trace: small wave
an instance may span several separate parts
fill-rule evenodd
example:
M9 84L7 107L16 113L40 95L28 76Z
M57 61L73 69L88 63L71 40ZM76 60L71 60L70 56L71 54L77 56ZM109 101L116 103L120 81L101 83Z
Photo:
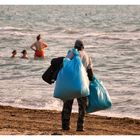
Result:
M8 77L4 77L0 78L0 80L10 80L8 81L12 80L15 80L23 78L29 77L29 75L25 76L25 74L22 78L21 75L17 76L10 77L12 76Z
M1 34L7 34L19 36L23 36L28 35L28 36L36 34L32 32L34 31L30 28L19 28L17 27L7 26L5 27L0 27Z
M135 29L129 32L140 32L140 28L136 28L138 29Z
M31 33L27 32L23 31L25 32L17 31L5 31L0 33L3 35L8 35L6 34L10 35L21 36L28 36L37 35L35 33Z
M83 34L83 37L94 37L92 36L97 37L98 37L105 34L105 32L97 32L93 31L95 32L88 31L86 28L86 33Z
M74 34L80 32L72 29L67 29L63 31L65 32L63 33Z
M62 27L57 27L53 30L59 31L65 29Z
M24 28L20 28L9 26L5 26L7 27L0 27L0 31L21 31L26 30Z
M99 37L99 38L103 39L116 40L123 40L121 38L115 37L103 36Z
M124 102L133 102L133 100L132 99L128 99Z
M11 32L11 35L22 36L26 36L24 35L28 36L26 35L32 35L29 33L25 33L14 31L16 32Z
M122 32L125 33L123 32L127 32L127 30L121 29L114 29L116 30L112 30L112 32L120 32L118 33Z

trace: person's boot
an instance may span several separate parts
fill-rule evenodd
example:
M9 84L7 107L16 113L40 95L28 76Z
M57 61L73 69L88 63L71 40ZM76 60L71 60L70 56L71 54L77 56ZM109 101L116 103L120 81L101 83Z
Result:
M62 130L70 130L69 122L65 123L67 122L63 123L62 121Z
M70 130L70 127L66 126L67 127L62 127L62 130Z
M76 132L77 131L84 131L83 125L79 125L78 124Z

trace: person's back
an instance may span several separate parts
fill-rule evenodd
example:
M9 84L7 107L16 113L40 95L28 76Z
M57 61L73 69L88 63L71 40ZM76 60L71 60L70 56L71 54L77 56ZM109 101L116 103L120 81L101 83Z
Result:
M79 51L80 57L83 64L86 69L88 69L92 67L92 65L91 60L87 54L84 50L80 50L82 51Z
M35 42L35 44L36 50L40 51L44 50L45 47L47 47L46 44L45 45L42 41L38 40Z
M35 51L34 57L36 58L39 57L44 58L44 48L48 47L47 44L46 44L42 41L41 40L41 36L39 35L36 37L37 41L31 45L31 49ZM35 46L35 50L34 48Z
M79 52L80 57L83 64L87 72L88 69L92 69L93 65L92 67L92 62L90 58L84 50L83 42L80 40L76 40L74 48L78 50ZM74 56L74 55L72 51L70 51L66 57L70 58L71 60Z
M72 106L74 99L70 100L68 100L64 102L62 111L61 115L62 121L62 129L65 130L69 130L70 128L70 119L72 108ZM91 72L91 76L93 74L92 69L92 64L91 60L88 56L84 50L84 46L82 41L80 40L76 40L74 47L76 49L79 51L80 57L84 66L87 72L90 68ZM82 98L77 98L78 106L79 106L79 110L77 124L77 131L83 131L84 123L85 110L87 105L87 97L80 97ZM66 57L69 57L67 58L72 59L74 56L74 54L71 50ZM92 80L92 78L89 78L89 80ZM87 74L89 75L88 72Z
M35 44L36 49L35 54L36 57L44 57L44 46L42 42L40 41L36 41Z

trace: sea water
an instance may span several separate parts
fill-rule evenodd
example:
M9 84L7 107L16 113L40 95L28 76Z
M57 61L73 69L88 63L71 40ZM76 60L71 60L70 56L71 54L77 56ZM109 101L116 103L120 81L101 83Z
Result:
M45 5L40 6L34 5L30 6L16 5L17 6L0 5L0 104L20 107L42 109L59 110L61 111L63 105L62 101L53 97L53 93L55 84L50 85L44 82L41 77L50 64L51 59L57 57L66 56L68 50L72 48L76 39L82 39L84 43L86 51L91 58L94 66L94 73L98 79L102 81L107 89L111 98L113 104L111 109L101 111L92 114L106 115L110 116L140 118L140 6L108 6L84 5L80 6L68 5L55 5L51 6ZM31 44L36 41L36 37L38 34L42 34L42 39L48 44L48 48L45 49L45 60L34 60L34 53L30 48ZM27 49L29 60L20 59L22 49ZM15 48L17 51L17 57L13 59L10 58L11 53ZM77 103L75 100L72 111L77 112Z

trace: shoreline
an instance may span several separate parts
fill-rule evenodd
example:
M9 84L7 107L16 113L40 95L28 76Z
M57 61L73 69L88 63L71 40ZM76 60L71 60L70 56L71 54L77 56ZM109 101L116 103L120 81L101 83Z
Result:
M100 116L96 115L86 114L85 119L85 127L84 125L85 131L83 132L76 132L77 113L72 113L71 118L71 129L68 131L63 131L61 128L61 113L62 112L53 110L37 109L31 109L14 107L8 106L4 106L0 105L0 135L140 135L140 120L126 117L122 118L114 117Z
M140 120L140 117L122 115L122 116L119 114L112 114L102 113L98 113L98 111L97 111L92 114L91 112L90 115L100 116L107 117L111 117L115 118L113 117L118 118L127 118L131 119ZM36 110L45 110L52 111L61 112L61 110L57 109L59 110L55 109L57 110L53 109L52 110L44 107L43 108L31 107L19 105L12 105L4 103L3 103L1 104L0 105L1 106L7 106L15 108L23 109ZM76 113L79 111L73 111L72 109L72 113Z

